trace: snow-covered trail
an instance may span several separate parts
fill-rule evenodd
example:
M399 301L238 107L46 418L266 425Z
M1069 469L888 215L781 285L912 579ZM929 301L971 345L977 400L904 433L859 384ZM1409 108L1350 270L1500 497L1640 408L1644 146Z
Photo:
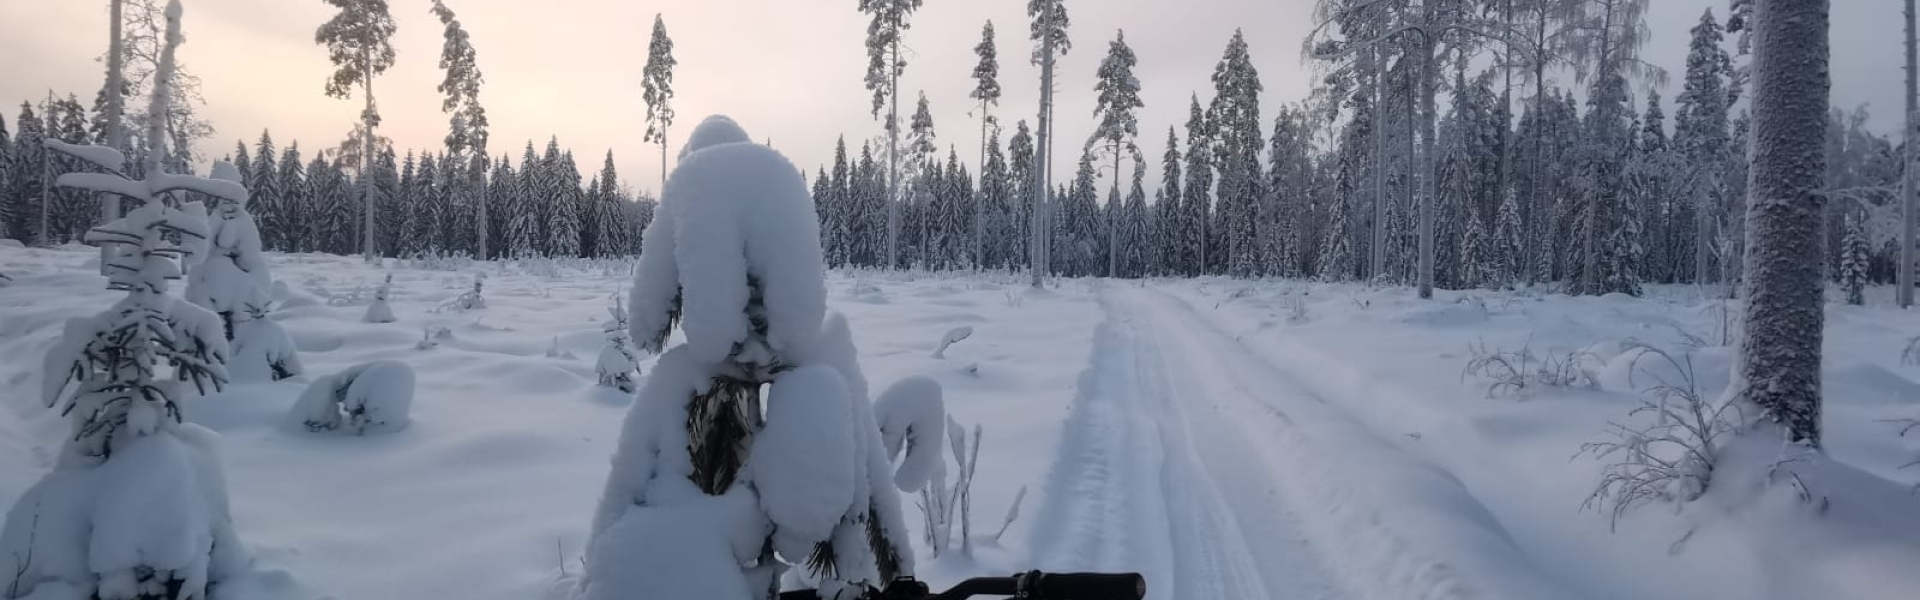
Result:
M1096 331L1091 365L1083 375L1052 476L1051 503L1042 509L1032 548L1039 567L1054 570L1132 570L1147 575L1150 598L1189 600L1323 600L1345 597L1299 525L1295 511L1276 492L1285 482L1253 430L1262 427L1286 427L1285 415L1265 408L1239 380L1208 371L1220 363L1219 351L1180 331L1192 325L1169 321L1166 311L1143 305L1147 291L1116 283L1100 295L1105 318Z

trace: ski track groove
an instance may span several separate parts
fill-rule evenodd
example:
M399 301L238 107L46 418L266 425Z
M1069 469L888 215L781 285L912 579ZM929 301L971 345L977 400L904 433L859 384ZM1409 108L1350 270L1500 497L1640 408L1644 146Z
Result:
M1155 316L1111 288L1100 292L1106 317L1095 332L1091 363L1081 377L1049 484L1048 503L1040 512L1042 526L1034 529L1035 562L1049 570L1139 571L1147 576L1149 600L1335 600L1345 597L1275 490L1286 482L1258 453L1246 427L1291 426L1284 415L1261 402L1245 385L1204 366L1209 357ZM1254 416L1267 420L1252 424L1237 422ZM1231 389L1217 389L1226 380L1233 380Z

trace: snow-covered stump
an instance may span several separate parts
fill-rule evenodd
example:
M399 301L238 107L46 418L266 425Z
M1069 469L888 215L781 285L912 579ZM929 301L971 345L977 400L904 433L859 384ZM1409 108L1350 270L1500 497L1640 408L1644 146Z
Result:
M211 588L248 567L229 512L219 438L213 431L183 421L178 402L190 393L221 390L227 382L228 345L220 317L211 311L168 295L169 282L206 255L210 231L200 204L176 202L171 193L186 189L229 198L238 185L163 173L155 160L142 180L131 179L114 167L125 160L111 148L54 144L49 148L104 167L112 173L71 173L60 176L59 185L124 196L136 206L121 218L87 232L86 241L107 248L102 266L110 289L127 291L127 297L96 316L68 320L61 341L46 355L42 399L49 408L63 403L74 424L52 471L25 492L0 525L0 591L6 598L127 600L206 599ZM179 35L180 5L175 0L167 8L167 40L155 78L154 114L164 114Z
M827 317L822 253L814 207L794 165L772 149L755 144L733 121L716 115L696 128L665 188L659 212L647 231L631 297L630 336L642 349L663 353L630 408L591 533L578 595L587 599L680 598L743 600L774 597L782 571L803 565L828 599L912 573L912 560L875 421L844 319ZM685 334L685 344L662 348L676 323Z
M412 368L398 361L380 360L354 366L340 373L316 378L296 401L287 418L288 428L317 432L340 432L358 435L392 433L404 429L410 422L410 409L414 394L415 375Z

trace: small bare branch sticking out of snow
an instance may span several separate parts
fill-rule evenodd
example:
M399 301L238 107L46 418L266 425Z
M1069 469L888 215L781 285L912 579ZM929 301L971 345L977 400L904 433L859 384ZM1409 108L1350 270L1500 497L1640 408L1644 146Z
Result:
M998 543L1010 527L1020 515L1020 508L1025 496L1027 492L1027 486L1022 486L1010 506L999 531L994 535L993 540Z
M942 359L946 358L944 354L947 348L956 343L968 339L973 333L973 329L969 326L961 326L949 330L944 336L939 346L932 355L932 358L938 359Z
M1914 337L1909 340L1907 346L1903 351L1901 361L1904 366L1920 366L1920 337Z

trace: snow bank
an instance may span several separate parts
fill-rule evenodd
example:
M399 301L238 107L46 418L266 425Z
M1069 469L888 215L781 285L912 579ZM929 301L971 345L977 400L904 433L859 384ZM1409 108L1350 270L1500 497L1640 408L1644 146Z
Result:
M295 402L287 419L288 428L310 431L344 431L360 435L396 432L407 427L414 394L415 375L412 368L401 362L390 360L379 360L355 366L339 373L315 379Z

